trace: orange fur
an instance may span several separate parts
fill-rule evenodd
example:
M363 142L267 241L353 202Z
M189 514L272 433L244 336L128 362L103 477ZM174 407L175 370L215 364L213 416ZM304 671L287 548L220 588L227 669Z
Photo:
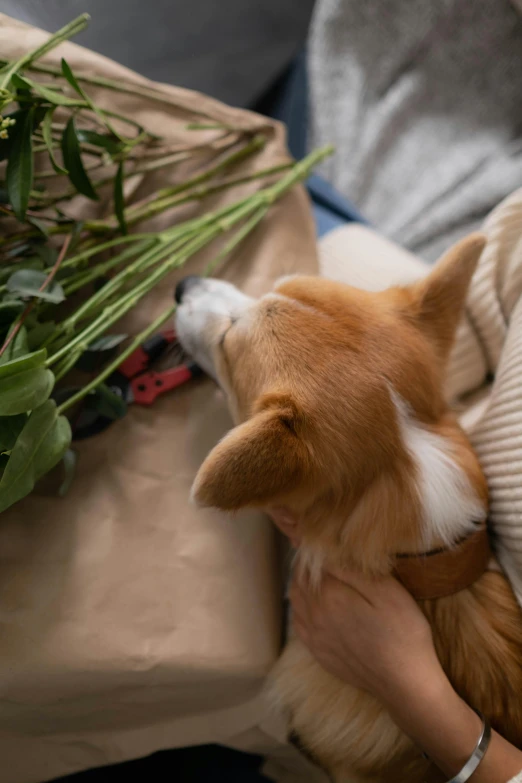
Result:
M424 551L427 542L440 544L438 529L430 529L420 485L421 469L406 441L394 399L405 405L419 430L446 447L457 471L459 467L479 505L487 505L487 486L471 446L443 399L444 370L469 283L485 240L474 234L451 250L424 282L371 294L322 279L294 278L281 283L274 294L263 298L216 340L215 366L239 425L211 452L197 476L193 491L197 502L230 510L248 506L285 506L302 520L301 564L319 581L324 564L350 565L370 575L391 573L396 552ZM438 780L437 775L372 697L341 683L323 670L296 639L284 651L271 680L273 695L288 712L290 724L307 748L339 783L350 780L403 781ZM432 626L439 656L455 688L472 704L487 714L496 728L515 744L522 745L522 623L513 593L502 574L487 573L470 588L447 598L421 603Z

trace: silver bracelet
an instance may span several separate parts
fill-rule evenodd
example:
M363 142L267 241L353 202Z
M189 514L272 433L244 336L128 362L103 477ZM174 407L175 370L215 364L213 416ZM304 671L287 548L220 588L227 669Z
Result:
M489 723L483 714L477 710L474 710L482 721L482 730L476 746L471 756L456 776L451 779L448 783L466 783L476 770L483 758L489 745L491 737L491 728Z

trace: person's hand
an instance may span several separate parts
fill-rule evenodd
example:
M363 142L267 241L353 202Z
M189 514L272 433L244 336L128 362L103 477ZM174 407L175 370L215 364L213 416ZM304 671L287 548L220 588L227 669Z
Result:
M299 525L297 521L287 509L283 507L272 507L266 510L272 520L282 533L287 537L294 548L298 546L301 538Z
M400 583L391 577L377 580L365 578L359 574L348 570L325 574L319 592L312 591L304 580L293 579L289 595L294 612L293 629L324 668L344 681L370 692L384 700L397 698L399 692L419 686L419 681L429 678L433 683L444 676L434 648L430 626L415 601ZM299 546L300 532L298 522L284 509L272 509L270 513L275 523L290 539L294 546Z
M293 609L293 629L325 670L356 687L370 692L385 702L408 696L413 689L429 679L433 682L444 677L434 648L430 626L410 594L392 577L372 581L350 570L325 575L319 592L311 590L307 584L294 578L290 590L290 598Z
M458 696L445 675L436 654L429 624L415 601L400 583L390 577L377 580L366 578L359 574L344 570L325 574L319 592L310 590L306 582L293 580L290 596L294 612L293 625L297 634L323 667L341 680L371 693L382 701L396 724L449 776L454 776L462 767L474 749L480 730L480 721L474 711ZM473 783L504 783L522 769L522 753L493 730L490 747L473 778ZM300 542L299 524L285 508L271 508L268 514L296 548Z

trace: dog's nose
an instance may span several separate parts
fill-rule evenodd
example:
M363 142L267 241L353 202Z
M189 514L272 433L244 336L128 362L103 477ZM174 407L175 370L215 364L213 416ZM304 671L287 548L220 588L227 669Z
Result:
M183 298L189 289L193 287L200 282L201 278L195 275L191 275L184 278L177 283L175 290L174 297L177 304L181 304Z

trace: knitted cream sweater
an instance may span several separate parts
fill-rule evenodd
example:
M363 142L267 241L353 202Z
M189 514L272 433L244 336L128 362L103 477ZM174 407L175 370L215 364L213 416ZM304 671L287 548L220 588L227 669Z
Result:
M448 393L462 411L461 420L479 456L488 481L490 493L490 520L497 539L497 554L522 607L522 188L504 200L488 217L483 228L488 238L469 292L465 317L460 326L450 362ZM416 258L361 226L353 224L336 230L325 236L320 245L321 270L324 275L361 287L376 290L395 284L408 282L425 274L428 268ZM522 783L522 773L509 783Z

